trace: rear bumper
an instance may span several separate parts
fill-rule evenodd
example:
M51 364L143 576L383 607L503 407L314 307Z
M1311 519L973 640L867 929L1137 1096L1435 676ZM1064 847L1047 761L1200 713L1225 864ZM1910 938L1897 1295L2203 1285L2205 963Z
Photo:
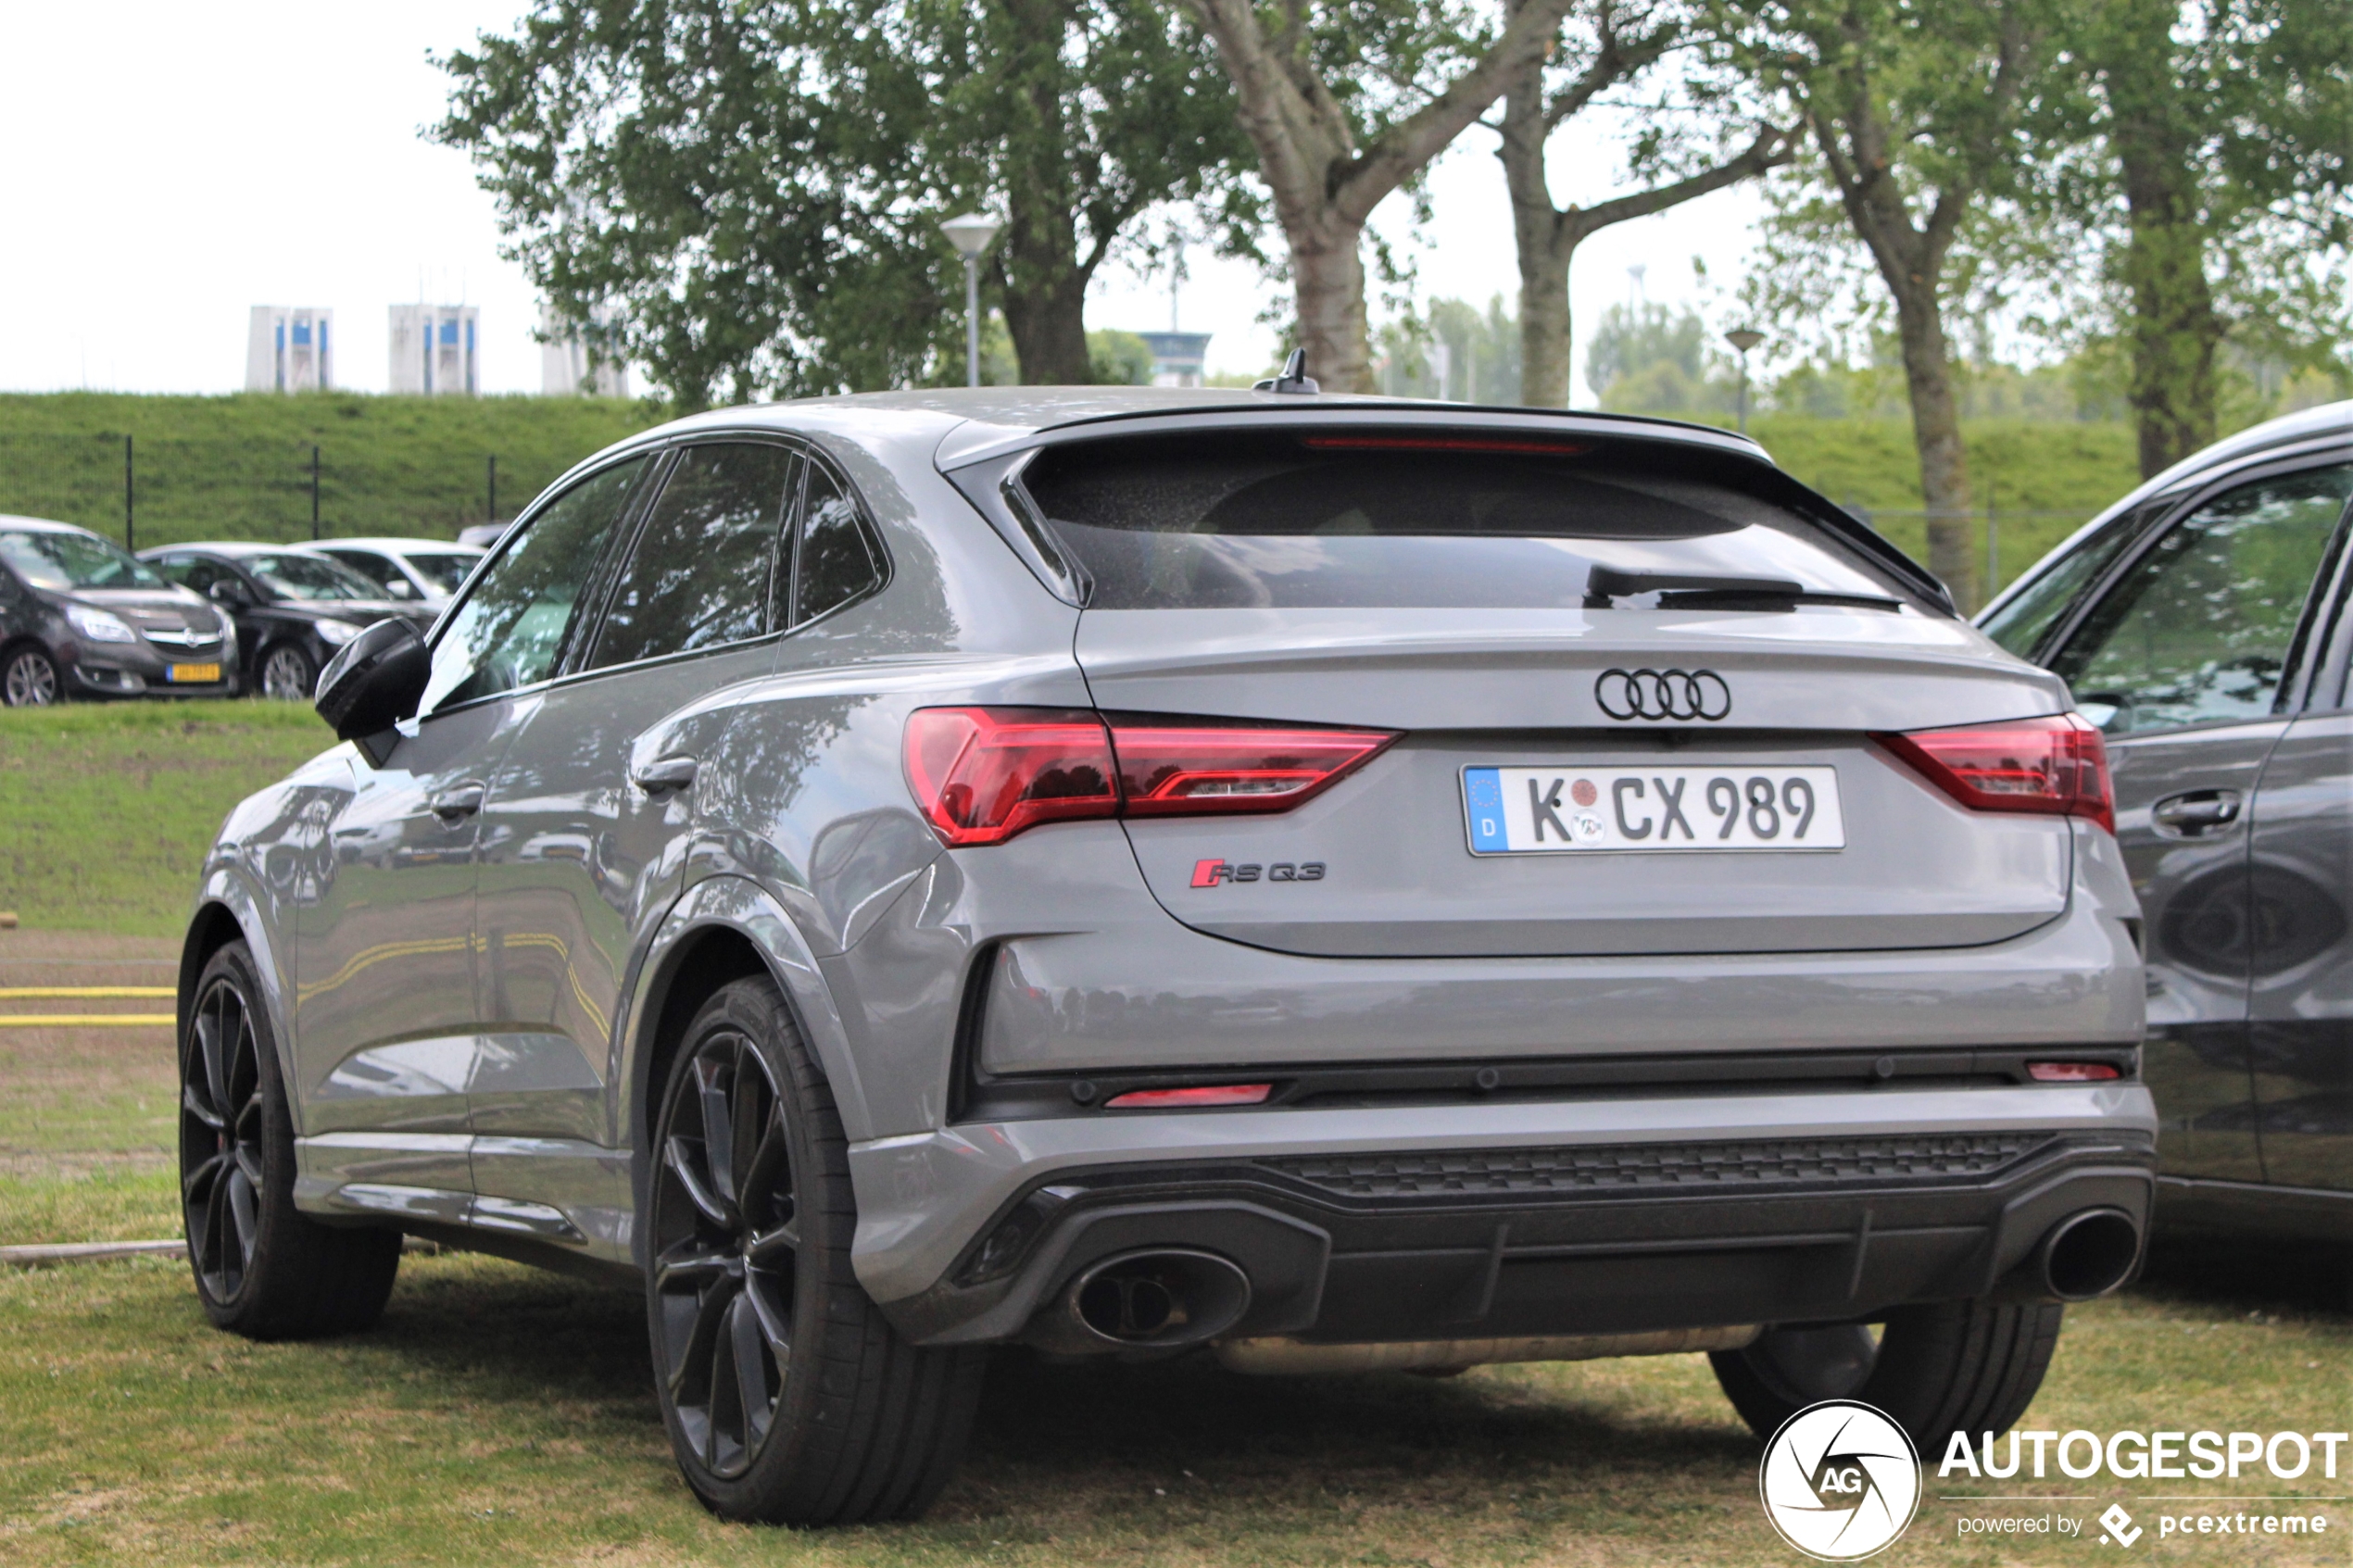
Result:
M2154 1177L2155 1107L2145 1086L2120 1085L1783 1094L1029 1120L975 1123L852 1146L861 1216L853 1253L861 1281L904 1333L930 1344L1011 1338L1088 1263L1139 1247L1187 1247L1231 1257L1253 1277L1253 1304L1234 1333L1349 1340L1594 1333L1862 1316L1900 1303L1983 1295L2017 1269L2057 1220L2089 1208L2118 1208L2145 1227Z

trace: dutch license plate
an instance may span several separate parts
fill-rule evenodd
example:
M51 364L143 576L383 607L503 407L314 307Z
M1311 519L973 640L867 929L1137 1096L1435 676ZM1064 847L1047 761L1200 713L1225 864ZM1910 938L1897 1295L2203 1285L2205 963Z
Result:
M1568 768L1468 767L1462 773L1470 848L1474 854L1675 851L1837 850L1844 845L1836 769L1828 766L1752 767Z
M218 683L221 677L221 666L217 663L175 663L168 666L167 678L170 683Z

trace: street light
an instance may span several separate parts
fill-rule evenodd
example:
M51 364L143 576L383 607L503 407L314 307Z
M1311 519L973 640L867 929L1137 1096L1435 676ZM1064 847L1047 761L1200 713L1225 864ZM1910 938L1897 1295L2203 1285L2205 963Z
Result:
M1746 327L1730 331L1724 336L1740 355L1741 368L1738 406L1738 427L1741 433L1745 434L1748 408L1748 354L1765 341L1765 333Z
M963 259L967 287L967 385L979 386L979 354L978 264L1002 226L1000 220L975 211L946 220L939 227Z

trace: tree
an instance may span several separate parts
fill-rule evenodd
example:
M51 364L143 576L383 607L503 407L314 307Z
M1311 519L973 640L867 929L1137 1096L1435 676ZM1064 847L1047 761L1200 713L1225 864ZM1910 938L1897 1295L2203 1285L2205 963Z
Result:
M2116 333L2129 361L2127 387L2144 475L2152 475L2214 441L2219 430L2218 350L2234 334L2269 356L2290 361L2321 358L2347 333L2343 265L2348 235L2345 184L2353 169L2353 11L2336 0L2097 0L2084 7L2071 38L2078 92L2056 100L2046 140L2078 147L2077 157L2051 161L2033 202L2038 220L2087 237L2094 266L2081 268L2081 246L2058 247L2073 281L2088 274L2105 287L2088 299L2081 288L2062 288L2077 341L2087 322Z
M1449 6L1407 0L1185 0L1213 41L1234 84L1241 124L1257 151L1260 172L1285 235L1295 297L1297 344L1306 351L1310 373L1333 391L1373 390L1361 240L1378 203L1420 174L1524 69L1541 59L1572 0L1524 0L1491 39L1463 24Z
M1732 109L1727 122L1747 121L1751 139L1739 152L1707 144L1717 139L1672 135L1667 116L1652 113L1634 150L1633 168L1646 186L1589 207L1556 207L1551 194L1545 149L1554 134L1575 117L1678 54L1690 57L1707 38L1697 13L1673 0L1595 0L1563 30L1563 47L1522 70L1504 95L1499 150L1512 205L1520 280L1521 402L1545 408L1567 405L1574 351L1567 280L1578 245L1604 228L1668 208L1790 161L1798 132L1752 110ZM1705 108L1731 107L1730 84L1700 81L1698 96ZM1518 10L1530 0L1508 0Z
M1249 195L1232 178L1251 158L1208 44L1165 9L1100 0L540 0L511 37L487 37L440 62L453 78L452 112L431 134L472 154L499 205L510 251L564 316L607 323L603 350L642 360L684 405L766 395L800 395L961 378L962 275L936 224L947 215L1001 200L1007 227L988 262L989 297L1001 307L1026 382L1089 380L1082 313L1087 281L1156 204L1204 199L1247 221Z
M1956 400L1947 308L1973 280L1957 246L1992 205L2016 194L2026 153L2024 128L2036 106L2050 52L2051 0L1735 0L1745 55L1762 88L1790 93L1813 132L1806 182L1785 182L1765 292L1792 315L1819 304L1826 254L1839 246L1833 220L1864 250L1895 319L1928 519L1929 565L1965 608L1977 603L1977 562L1969 520L1971 496Z

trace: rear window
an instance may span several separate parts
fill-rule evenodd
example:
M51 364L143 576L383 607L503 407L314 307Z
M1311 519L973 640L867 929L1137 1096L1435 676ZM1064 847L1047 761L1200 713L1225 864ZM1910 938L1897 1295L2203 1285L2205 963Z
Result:
M1091 442L1045 449L1019 481L1057 544L1085 572L1087 605L1099 608L1638 608L1689 602L1671 594L1597 596L1593 573L1757 581L1796 584L1806 594L1910 601L1911 594L1812 519L1734 486L1724 458L1661 444L1385 437L1344 433L1219 435Z

